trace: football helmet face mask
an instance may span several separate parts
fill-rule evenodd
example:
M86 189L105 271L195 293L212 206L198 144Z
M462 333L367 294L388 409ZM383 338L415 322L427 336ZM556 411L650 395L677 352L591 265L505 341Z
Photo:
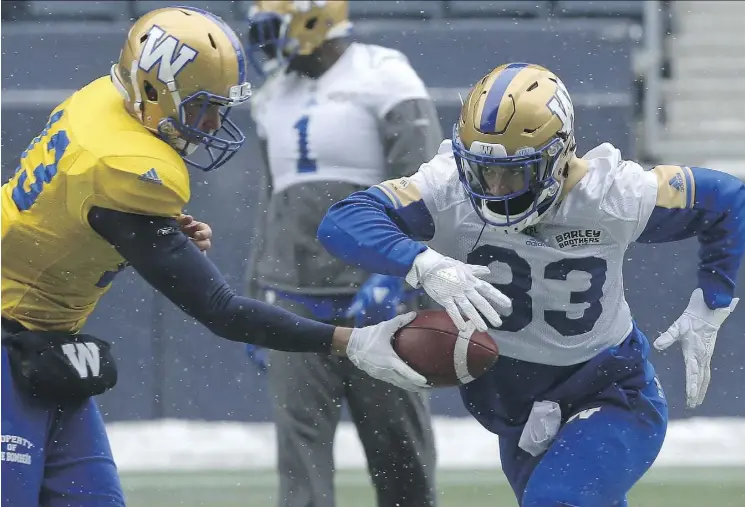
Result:
M566 167L575 152L573 105L564 85L554 74L541 66L522 63L513 63L498 67L482 78L469 94L462 107L460 117L453 130L453 150L461 182L467 191L476 212L484 222L507 233L517 233L538 222L558 201L563 184Z
M350 33L352 25L348 18L348 0L276 0L272 1L255 1L249 11L248 43L246 49L248 60L262 78L279 68L285 68L296 56L310 56L327 40L346 36Z
M240 128L227 117L231 109L248 101L251 95L251 86L247 79L247 60L238 36L218 17L206 11L190 7L171 7L152 11L140 18L131 28L118 62L111 67L111 79L124 98L128 111L148 129L175 148L189 165L207 171L217 168L227 162L244 143L245 137Z

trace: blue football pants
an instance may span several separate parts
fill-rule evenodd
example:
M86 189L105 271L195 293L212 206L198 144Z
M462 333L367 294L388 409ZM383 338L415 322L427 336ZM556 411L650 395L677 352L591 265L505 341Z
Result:
M639 394L630 409L613 404L601 404L581 409L563 425L553 443L544 454L534 457L518 447L519 435L500 438L500 455L503 469L522 507L625 507L627 493L652 465L662 446L667 426L667 405L661 388L656 380L651 380Z
M2 346L2 472L2 507L123 507L124 501L117 471L112 456L102 417L94 401L90 399L80 404L62 408L39 402L18 391L13 382L6 348Z

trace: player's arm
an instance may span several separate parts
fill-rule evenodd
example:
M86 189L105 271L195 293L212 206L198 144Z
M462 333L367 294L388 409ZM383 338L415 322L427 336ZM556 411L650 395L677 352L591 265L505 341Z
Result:
M182 233L176 219L127 213L93 206L88 215L88 222L95 231L115 247L118 251L145 280L185 312L196 319L214 333L230 340L256 344L282 350L300 352L304 351L327 352L331 350L334 327L298 317L293 314L263 303L236 295L214 264Z
M501 319L492 304L503 309L510 309L511 301L491 285L478 278L489 274L489 269L482 266L471 266L444 256L420 243L434 238L436 225L436 207L432 198L428 196L427 170L432 168L427 163L412 177L388 181L354 194L332 206L319 226L318 239L331 254L349 263L370 272L403 277L413 288L422 288L436 302L444 307L458 328L464 331L468 329L464 315L479 331L487 331L487 325L482 315L495 327L501 326ZM446 149L450 148L449 143L444 143Z
M382 142L387 172L387 179L393 179L411 175L416 172L420 165L430 160L437 152L443 138L436 107L423 82L404 55L396 51L378 49L370 51L371 69L366 93L373 97L372 109L378 120L378 128Z
M692 294L684 313L653 343L656 349L663 350L680 341L685 364L687 405L692 409L703 402L711 379L711 362L719 328L737 305L738 299L733 297L737 274L745 249L745 185L737 178L728 174L704 168L677 166L657 166L650 171L656 176L656 202L637 241L651 243L671 241L697 236L700 243L698 287Z
M435 219L433 213L428 209L419 187L426 185L421 171L412 177L386 181L363 191L354 193L331 207L319 226L318 237L323 246L333 255L351 264L370 272L404 277L410 270L416 257L428 248L420 241L427 241L433 238L435 233Z
M637 241L647 243L676 241L696 236L700 245L699 256L698 287L702 289L706 305L712 309L728 307L732 301L738 272L745 250L745 184L736 177L722 172L704 168L677 166L658 166L650 170L657 178L657 190L656 203Z
M432 100L428 97L406 99L393 106L379 121L379 128L381 135L388 179L393 179L411 175L424 163L432 158L442 140L442 133L436 108Z

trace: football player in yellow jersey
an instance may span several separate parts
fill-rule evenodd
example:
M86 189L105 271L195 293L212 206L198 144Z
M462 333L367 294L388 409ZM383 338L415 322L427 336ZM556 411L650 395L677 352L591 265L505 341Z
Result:
M91 397L114 386L117 371L105 340L79 332L118 271L129 265L169 299L216 334L228 339L288 351L344 354L371 376L411 390L426 388L425 380L401 361L390 346L393 333L414 318L412 313L374 326L355 329L335 327L305 319L263 303L236 295L210 260L199 251L210 246L210 227L180 213L191 195L187 165L207 172L225 163L244 144L243 132L227 118L230 108L245 104L250 96L245 55L236 33L219 18L195 7L176 7L151 11L134 24L112 72L79 90L53 111L46 126L21 155L16 175L2 187L2 505L23 506L123 506L122 494L102 420Z

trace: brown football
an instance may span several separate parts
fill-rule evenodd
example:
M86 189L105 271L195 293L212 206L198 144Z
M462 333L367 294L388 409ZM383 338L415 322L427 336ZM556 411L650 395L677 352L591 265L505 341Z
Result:
M475 331L469 339L459 337L458 330L447 313L443 310L419 311L415 320L395 333L393 345L395 351L410 367L427 378L430 384L436 387L449 387L462 385L480 376L493 366L499 355L498 348L488 333Z

